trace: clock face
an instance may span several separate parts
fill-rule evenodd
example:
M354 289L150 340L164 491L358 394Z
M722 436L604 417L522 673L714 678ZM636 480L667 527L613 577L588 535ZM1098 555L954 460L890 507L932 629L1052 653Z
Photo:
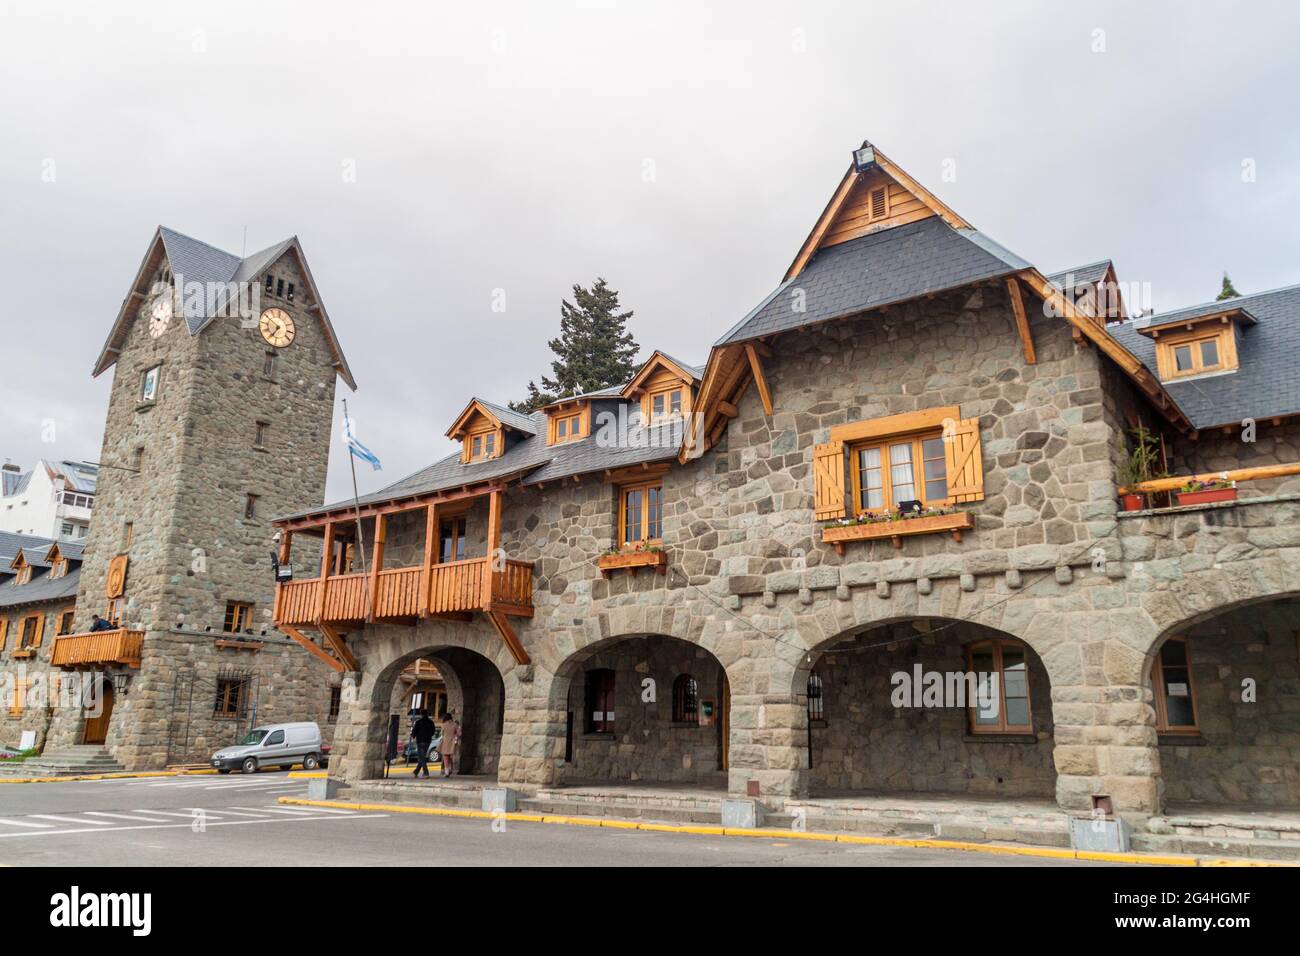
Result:
M168 328L173 314L172 300L170 295L164 295L157 300L150 311L149 330L151 337L156 338L160 337Z
M292 343L296 334L296 330L293 318L284 310L279 308L271 308L264 311L260 317L259 326L260 333L267 343L277 348L283 348Z

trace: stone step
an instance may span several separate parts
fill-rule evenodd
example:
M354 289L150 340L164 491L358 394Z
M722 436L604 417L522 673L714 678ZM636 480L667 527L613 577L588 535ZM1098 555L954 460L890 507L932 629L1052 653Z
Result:
M1295 862L1300 860L1300 840L1248 839L1204 837L1179 834L1134 833L1131 840L1132 847L1135 851L1165 854L1187 854L1199 856Z

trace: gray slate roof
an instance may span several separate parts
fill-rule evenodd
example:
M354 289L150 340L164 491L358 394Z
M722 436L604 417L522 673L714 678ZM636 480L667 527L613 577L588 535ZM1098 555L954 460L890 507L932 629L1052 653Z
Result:
M600 411L593 416L593 434L581 440L547 446L546 441L546 415L539 411L528 417L532 434L512 444L500 458L463 464L459 453L450 455L378 491L359 498L362 505L443 490L503 477L521 475L523 485L553 481L571 476L669 460L676 457L681 445L681 431L669 424L646 430L639 425L639 405L626 403L629 410L626 442L608 439L621 433L616 429L603 430ZM349 499L284 517L294 517L347 507L353 501Z
M95 494L97 482L98 465L92 463L75 461L62 460L51 462L45 462L46 466L57 475L62 476L67 490L88 494Z
M506 407L478 398L473 399L486 408L506 426L529 435L537 435L537 425L533 417L528 414L516 412ZM543 415L542 426L545 429L545 419Z
M203 283L209 290L234 280L242 261L239 257L163 226L159 231L173 275L180 276L186 284L193 282ZM210 316L215 313L218 303L214 297L201 308L186 297L185 320L190 334L197 334L207 323Z
M49 539L36 536L0 531L0 568L7 568L20 549L32 549L43 548L47 551L54 542Z
M14 496L22 493L29 486L33 472L7 472L0 472L0 496Z
M1153 317L1152 324L1162 325L1214 314L1234 306L1248 310L1257 320L1257 324L1239 326L1238 354L1240 367L1236 372L1163 383L1166 389L1197 429L1241 422L1246 417L1262 419L1300 412L1300 377L1295 370L1300 351L1300 285L1219 302L1212 302ZM1109 332L1156 374L1155 344L1151 338L1138 332L1132 321L1107 326Z
M741 342L765 335L796 329L933 293L948 290L1030 268L1030 264L976 230L956 230L935 216L818 250L799 277L782 284L739 323L720 338L715 345ZM793 307L795 289L803 290L805 311L797 313Z
M1094 284L1101 281L1112 264L1111 260L1107 259L1065 270L1061 272L1048 275L1048 280L1064 291L1067 277L1073 277L1073 284L1075 288L1084 284Z
M11 607L57 600L63 602L75 599L80 575L81 546L60 543L61 552L70 560L68 574L54 580L48 577L50 566L45 560L45 556L55 542L41 537L0 532L0 607ZM31 581L22 585L16 584L16 576L8 566L20 548L29 564L34 565Z

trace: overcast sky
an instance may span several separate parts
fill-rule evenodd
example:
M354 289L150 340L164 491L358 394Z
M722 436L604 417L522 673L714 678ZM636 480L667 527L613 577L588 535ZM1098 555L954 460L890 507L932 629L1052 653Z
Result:
M702 363L711 343L777 284L863 138L868 138L979 228L1047 272L1112 257L1123 282L1148 282L1158 312L1214 298L1224 269L1243 293L1300 282L1300 5L1293 3L594 3L64 3L0 2L0 322L0 455L30 468L37 458L98 458L110 375L93 380L89 372L158 223L239 254L298 234L360 387L349 399L362 438L385 462L382 473L359 472L364 494L449 452L443 433L471 394L506 402L550 367L547 346L570 286L604 276L636 314L631 327L641 345ZM328 497L351 495L346 456L335 438ZM491 311L495 289L506 290L506 313ZM55 442L41 440L44 420L56 422Z

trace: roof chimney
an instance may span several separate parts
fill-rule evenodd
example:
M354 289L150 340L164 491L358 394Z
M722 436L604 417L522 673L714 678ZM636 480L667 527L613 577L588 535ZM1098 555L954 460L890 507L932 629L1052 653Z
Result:
M21 474L21 467L8 460L7 459L1 467L0 465L0 471L8 472L17 474Z

